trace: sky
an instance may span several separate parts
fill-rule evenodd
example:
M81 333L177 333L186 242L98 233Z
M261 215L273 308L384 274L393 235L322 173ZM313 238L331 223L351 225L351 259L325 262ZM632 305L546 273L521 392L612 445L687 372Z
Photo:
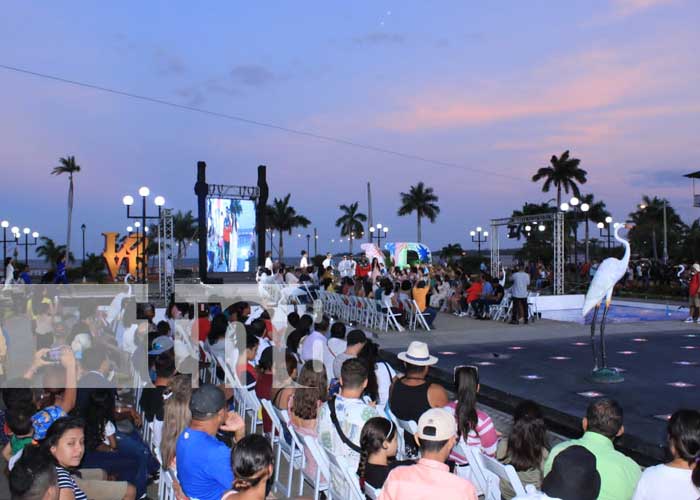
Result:
M64 242L68 178L49 175L61 156L74 155L83 170L76 176L72 248L79 256L80 224L87 224L87 252L102 252L102 231L124 231L128 224L121 199L144 185L165 197L170 208L195 211L194 186L197 160L207 161L210 183L255 184L257 164L267 164L271 198L291 194L291 205L313 222L301 235L318 230L320 251L346 251L334 226L341 205L359 201L362 212L367 211L366 184L372 182L374 221L390 227L391 241L415 241L416 217L397 217L400 193L421 180L435 189L442 210L435 224L423 224L423 241L435 249L456 241L471 249L468 232L529 202L543 202L553 197L529 180L537 169L568 148L589 174L583 190L605 201L617 220L623 220L645 194L667 197L688 223L700 214L692 205L690 181L681 175L700 169L700 29L700 2L693 0L549 0L485 2L376 1L370 2L183 2L4 2L0 8L0 65L82 82L368 146L362 148L206 114L179 109L0 68L0 165L4 185L0 218ZM286 238L288 256L306 247L306 241L296 235Z

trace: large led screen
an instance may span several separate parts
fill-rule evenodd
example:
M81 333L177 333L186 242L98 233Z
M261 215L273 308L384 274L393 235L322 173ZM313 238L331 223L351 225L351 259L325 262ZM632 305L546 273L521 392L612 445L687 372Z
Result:
M236 200L216 198L207 198L207 250L208 272L249 272L255 269L256 254L255 215L255 203L251 200Z

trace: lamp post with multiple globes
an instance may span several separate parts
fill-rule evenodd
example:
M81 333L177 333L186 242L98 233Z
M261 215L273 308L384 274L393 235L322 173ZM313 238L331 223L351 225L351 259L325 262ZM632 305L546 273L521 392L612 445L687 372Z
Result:
M378 223L369 228L370 234L370 243L376 238L378 248L381 248L381 240L387 238L389 230L388 226L384 226L380 223Z
M585 218L585 259L587 263L589 259L589 242L588 219L588 213L591 207L586 203L581 203L577 197L573 197L567 202L563 202L559 207L561 211L574 213L574 219L578 213L582 213ZM574 233L574 264L577 265L577 230Z
M479 226L474 230L470 231L470 235L473 243L477 243L477 253L480 258L481 256L481 244L488 242L488 231L483 231L481 226Z
M138 193L142 200L141 213L136 215L131 215L131 207L134 203L134 197L130 195L125 195L122 199L122 203L127 207L127 218L137 220L134 224L137 228L140 226L137 225L138 221L143 228L142 235L140 242L142 259L141 266L141 282L147 283L147 261L146 256L147 252L145 235L148 231L147 220L152 219L156 219L160 220L163 206L165 203L165 198L162 196L155 196L154 203L158 208L158 215L148 215L146 200L150 193L150 188L143 186L139 188ZM138 230L137 232L137 241L138 239Z

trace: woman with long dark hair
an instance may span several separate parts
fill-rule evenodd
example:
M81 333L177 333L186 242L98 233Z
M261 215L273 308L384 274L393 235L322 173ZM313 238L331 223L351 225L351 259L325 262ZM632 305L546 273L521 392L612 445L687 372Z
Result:
M398 432L392 421L382 417L373 417L364 424L360 437L360 446L362 450L357 472L362 485L366 482L375 488L380 489L393 468L403 465L411 465L413 461L391 461L396 455L398 447Z
M513 424L509 436L499 442L496 457L501 462L512 465L515 469L523 485L532 484L539 490L543 479L544 463L549 454L549 446L545 422L539 407L534 401L525 400L516 406L513 416ZM501 481L501 495L506 500L512 499L516 495L508 481Z
M696 410L682 409L675 412L671 417L668 424L668 445L671 457L671 462L647 468L642 475L635 492L633 500L647 500L665 498L677 500L697 500L700 496L700 412Z
M90 404L86 407L85 418L84 437L85 449L82 467L102 469L116 476L118 480L125 481L135 486L138 497L145 495L148 478L148 459L146 455L133 453L126 449L121 449L117 443L114 409L114 398L109 389L98 389L90 394Z
M484 453L491 457L495 456L498 438L495 426L491 418L484 412L477 408L477 395L480 390L478 368L474 366L457 366L454 371L454 381L457 391L457 401L450 403L447 408L453 408L457 424L460 440L464 445L477 447ZM451 456L457 463L462 464L466 463L466 458L453 451Z
M55 466L60 500L87 500L87 496L78 486L71 473L79 467L84 453L84 425L81 419L73 417L62 417L53 422L40 446L41 453L52 460Z

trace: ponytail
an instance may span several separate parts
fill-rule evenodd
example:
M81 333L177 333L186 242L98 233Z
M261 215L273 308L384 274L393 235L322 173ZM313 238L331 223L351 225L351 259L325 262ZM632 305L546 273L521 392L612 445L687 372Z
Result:
M366 467L369 457L369 453L366 448L363 447L360 456L360 460L358 465L357 474L359 476L361 484L364 485L364 481L365 477Z

